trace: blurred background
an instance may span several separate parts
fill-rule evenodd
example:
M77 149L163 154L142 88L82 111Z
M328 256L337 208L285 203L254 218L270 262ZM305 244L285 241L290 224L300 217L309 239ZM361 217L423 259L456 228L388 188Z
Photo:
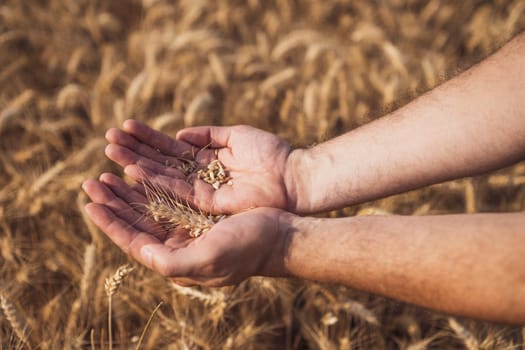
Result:
M207 124L224 125L244 123L277 133L298 147L307 147L367 123L410 100L486 57L525 28L525 0L474 1L416 0L365 1L321 0L225 1L103 0L3 0L0 4L0 292L1 296L0 349L107 348L107 301L103 282L127 258L85 218L81 209L88 199L80 191L81 182L104 171L122 172L103 156L105 129L120 126L126 118L136 118L169 134L187 126ZM181 288L142 268L135 269L113 299L113 347L121 349L149 348L160 349L517 349L524 343L524 328L491 324L454 318L340 287L301 281L253 278L236 287L211 290ZM525 208L525 163L476 178L463 179L325 214L329 216L519 211ZM165 302L154 316L143 342L138 338L158 302Z

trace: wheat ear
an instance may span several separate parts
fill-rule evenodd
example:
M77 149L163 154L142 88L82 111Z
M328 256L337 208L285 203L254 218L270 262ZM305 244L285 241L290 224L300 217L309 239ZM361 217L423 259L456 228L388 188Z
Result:
M146 209L149 215L157 222L163 226L166 230L170 231L177 228L181 228L188 231L189 235L194 238L198 237L210 229L216 223L224 218L224 215L213 215L204 213L204 212L195 210L181 200L177 195L166 190L150 182L145 181L144 186L147 199Z
M479 350L479 343L475 336L455 319L450 317L448 321L449 326L454 332L459 339L464 343L465 347L469 350Z
M28 340L25 333L26 327L22 325L24 324L21 318L14 305L2 294L0 294L0 306L6 318L14 332L21 342L25 345L29 347Z
M73 337L73 333L77 324L78 316L82 307L87 304L88 294L90 282L92 278L95 262L96 246L92 243L86 246L84 257L83 269L83 273L82 278L80 284L80 292L78 296L72 305L65 330L65 338L68 342Z

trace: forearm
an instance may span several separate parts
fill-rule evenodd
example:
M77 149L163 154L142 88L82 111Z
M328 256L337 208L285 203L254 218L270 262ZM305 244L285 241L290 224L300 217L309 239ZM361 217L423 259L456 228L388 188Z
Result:
M309 213L322 211L362 202L451 179L478 174L509 165L525 157L525 59L525 34L522 34L485 61L391 114L337 138L307 150L299 150L292 153L289 161L294 163L296 171L288 175L288 181L297 199L291 209L299 213Z
M284 249L284 267L286 274L318 281L337 283L450 313L477 318L514 323L525 323L525 270L524 237L525 213L488 214L409 217L401 216L377 217L358 217L339 219L325 219L303 218L290 215L283 215L281 225L287 232L287 242Z

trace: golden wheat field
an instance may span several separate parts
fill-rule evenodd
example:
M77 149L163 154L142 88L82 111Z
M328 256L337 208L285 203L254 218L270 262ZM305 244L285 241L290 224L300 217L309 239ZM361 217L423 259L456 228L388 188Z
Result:
M106 170L121 175L120 169L104 157L105 129L119 126L128 118L136 118L169 134L187 126L203 124L226 125L245 123L277 133L296 146L309 146L369 122L482 59L525 28L525 0L478 1L412 0L366 1L334 0L219 0L215 1L115 0L1 0L0 11L0 349L470 349L523 349L525 328L459 319L341 287L295 280L253 278L237 286L218 289L180 287L130 261L81 212L87 198L80 189L81 182ZM387 214L426 214L489 211L516 211L525 209L525 163L480 177L454 181L330 213L335 216ZM116 269L129 262L134 268Z

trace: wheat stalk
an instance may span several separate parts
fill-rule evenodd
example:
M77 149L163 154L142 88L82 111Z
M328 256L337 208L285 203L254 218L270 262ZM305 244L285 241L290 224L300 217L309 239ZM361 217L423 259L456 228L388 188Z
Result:
M148 330L152 320L155 315L162 305L164 303L161 301L152 312L141 334L137 343L137 345L135 348L135 350L139 350L142 344L147 331Z
M25 345L29 347L27 338L25 333L26 327L15 307L3 294L0 294L0 306L6 318L14 332L21 342Z
M106 278L104 285L106 294L108 297L108 333L109 349L111 350L112 348L112 297L116 292L123 281L133 269L135 268L127 264L119 267L114 274L110 277Z
M67 342L72 338L73 332L77 323L78 316L83 305L87 305L87 294L89 290L90 281L91 281L95 264L95 257L96 249L95 245L92 243L86 247L84 257L83 269L83 273L82 278L80 284L80 292L77 298L73 303L71 309L68 319L65 334L65 338Z

